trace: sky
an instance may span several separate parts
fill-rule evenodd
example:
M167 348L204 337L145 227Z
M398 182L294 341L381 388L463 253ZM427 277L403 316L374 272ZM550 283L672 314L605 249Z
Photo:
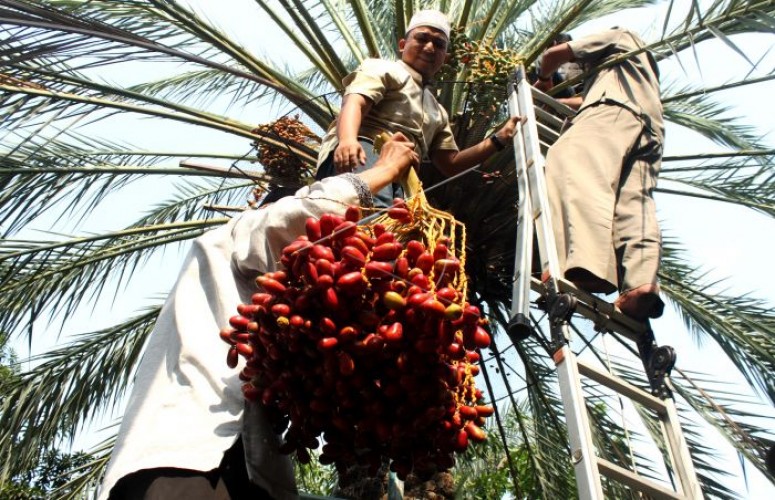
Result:
M771 249L775 240L775 220L747 210L702 200L686 200L677 196L657 194L656 199L659 214L665 234L679 236L686 246L690 261L698 263L715 279L730 278L728 286L737 293L752 292L773 302L775 297L775 266L771 266ZM137 283L122 291L120 299L112 304L104 300L91 311L85 311L77 326L104 327L118 317L124 317L137 311L171 287L184 253L184 248L151 258L144 268L153 270L154 281ZM160 130L149 126L150 122L127 116L118 127L124 127L126 141L162 150L186 150L197 144L193 149L219 151L241 154L249 150L247 141L224 136L214 144L214 134L183 126ZM677 83L689 82L698 87L718 84L737 79L751 69L744 58L723 43L714 41L699 46L699 60L712 62L700 69L689 54L682 58L682 65L662 63L663 73ZM731 379L740 378L732 368L723 364L723 357L710 345L699 346L686 332L677 314L669 306L664 317L652 323L658 342L675 346L679 356L678 367L706 371L711 366L728 374ZM734 103L735 111L746 117L746 122L754 124L770 146L775 144L773 92L775 88L771 82L718 94L718 98ZM135 187L112 198L114 206L123 208L115 213L94 214L90 222L95 231L102 226L116 227L122 217L129 223L142 209L147 200L157 199L169 186L168 182L140 181ZM240 14L240 0L220 0L218 12L208 11L218 22L232 30L247 47L268 47L277 36L262 24L260 30L253 16ZM661 30L661 17L655 15L655 8L648 8L639 12L615 16L589 23L572 33L577 37L614 25L631 27L644 34L645 39ZM666 155L723 149L673 126L666 133ZM763 56L761 75L775 68L775 56L770 50L772 37L753 36L734 38L753 61ZM775 488L767 480L751 474L750 498L775 497ZM235 116L246 121L266 122L259 110L248 110L249 116ZM95 432L91 429L76 442L87 447L94 443ZM34 352L40 352L53 342L39 336L32 348ZM739 467L734 456L726 456L729 468ZM23 356L27 351L21 345L17 352ZM146 75L136 74L128 77L142 79ZM66 334L84 328L66 329Z

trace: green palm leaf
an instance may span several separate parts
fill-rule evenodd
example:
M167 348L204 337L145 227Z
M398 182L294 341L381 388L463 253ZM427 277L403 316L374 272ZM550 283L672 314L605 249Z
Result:
M156 252L191 239L226 220L208 208L217 205L245 206L251 190L284 181L267 174L252 144L290 148L307 166L315 163L316 151L309 145L290 143L255 128L282 115L296 115L320 134L337 111L341 79L366 57L393 57L413 11L428 7L442 8L471 40L513 50L514 55L531 65L555 35L623 9L666 7L660 35L647 41L659 60L702 66L698 46L714 39L751 66L751 72L715 86L664 86L665 118L723 146L726 152L665 156L659 192L684 199L701 198L747 207L772 218L775 214L771 143L724 100L726 90L743 86L754 91L773 80L764 54L752 54L740 45L738 34L775 34L775 0L715 0L691 3L649 0L445 0L434 2L355 0L257 0L244 5L255 26L270 23L280 36L259 48L221 28L216 10L194 9L189 2L152 0L0 0L0 232L0 328L21 337L42 331L127 282L143 279L142 263ZM690 333L719 345L749 384L745 391L719 384L716 376L675 377L683 415L690 423L707 422L752 464L763 471L761 451L775 439L755 414L771 414L774 405L775 327L771 303L750 295L740 296L707 279L687 258L679 242L666 238L661 276L664 291ZM0 478L31 465L40 450L55 447L103 413L112 413L127 388L157 308L105 329L86 333L33 359L34 366L4 395L0 413ZM545 346L534 339L514 346L503 338L485 362L491 399L500 406L498 420L487 424L491 439L459 464L461 494L509 494L534 498L571 498L577 493L568 465L568 444L556 376ZM424 172L426 188L435 206L450 210L469 225L469 271L472 294L484 302L494 324L506 325L514 258L515 182L510 156L500 155L471 173L438 187L432 173ZM485 86L465 83L473 76L464 65L440 86L462 144L478 142L504 115L476 119L476 96ZM89 215L116 210L111 196L130 192L140 180L152 178L170 183L164 195L151 200L127 227L90 230ZM112 125L130 114L171 132L182 126L206 131L212 142L198 148L145 146L143 134L116 136ZM593 386L588 389L602 403L590 406L594 430L600 451L614 461L626 463L624 427L615 419L606 396ZM698 433L686 433L706 495L734 497ZM112 444L105 442L74 483L86 488L99 478ZM633 383L645 384L636 359L615 368ZM186 168L177 163L184 158L233 166ZM654 465L648 457L636 457L641 473L650 475ZM580 348L603 360L599 346L592 340ZM477 483L466 481L489 470L498 471ZM638 443L648 436L636 433L631 438Z
M70 436L85 424L97 418L106 409L104 402L109 399L116 404L128 385L145 341L153 326L160 307L155 307L125 322L104 330L84 335L71 343L35 359L41 363L30 371L23 373L8 389L2 402L0 440L5 443L13 443L12 447L4 447L0 461L4 475L12 475L34 465L40 451L63 438Z

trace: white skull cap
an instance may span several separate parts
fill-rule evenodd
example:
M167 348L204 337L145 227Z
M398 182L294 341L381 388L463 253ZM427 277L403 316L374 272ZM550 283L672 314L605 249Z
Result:
M412 17L406 31L407 35L412 29L424 26L434 28L443 32L447 39L450 40L450 33L451 29L449 21L446 15L438 10L429 9L416 12Z

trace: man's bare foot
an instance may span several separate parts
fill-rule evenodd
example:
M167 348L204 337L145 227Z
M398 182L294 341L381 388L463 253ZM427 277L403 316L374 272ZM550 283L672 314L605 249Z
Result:
M622 313L632 318L640 321L644 321L650 318L659 318L663 313L664 307L664 303L659 296L659 287L655 284L645 284L625 292L618 297L614 304Z

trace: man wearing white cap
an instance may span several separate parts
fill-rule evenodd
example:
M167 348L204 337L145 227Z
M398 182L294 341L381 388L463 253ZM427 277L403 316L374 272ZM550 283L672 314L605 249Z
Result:
M480 143L460 151L453 136L447 113L437 100L429 85L444 63L450 38L450 23L444 14L436 10L421 10L411 18L404 38L399 41L400 62L369 58L341 82L345 86L343 104L339 117L330 127L323 141L318 160L318 179L344 172L359 171L370 167L376 159L372 149L373 139L382 132L401 132L415 143L417 152L423 160L429 160L444 174L451 176L482 162L511 143L515 128L516 119L511 119L497 132ZM399 186L395 185L378 194L378 204L389 205L395 196L403 196Z

